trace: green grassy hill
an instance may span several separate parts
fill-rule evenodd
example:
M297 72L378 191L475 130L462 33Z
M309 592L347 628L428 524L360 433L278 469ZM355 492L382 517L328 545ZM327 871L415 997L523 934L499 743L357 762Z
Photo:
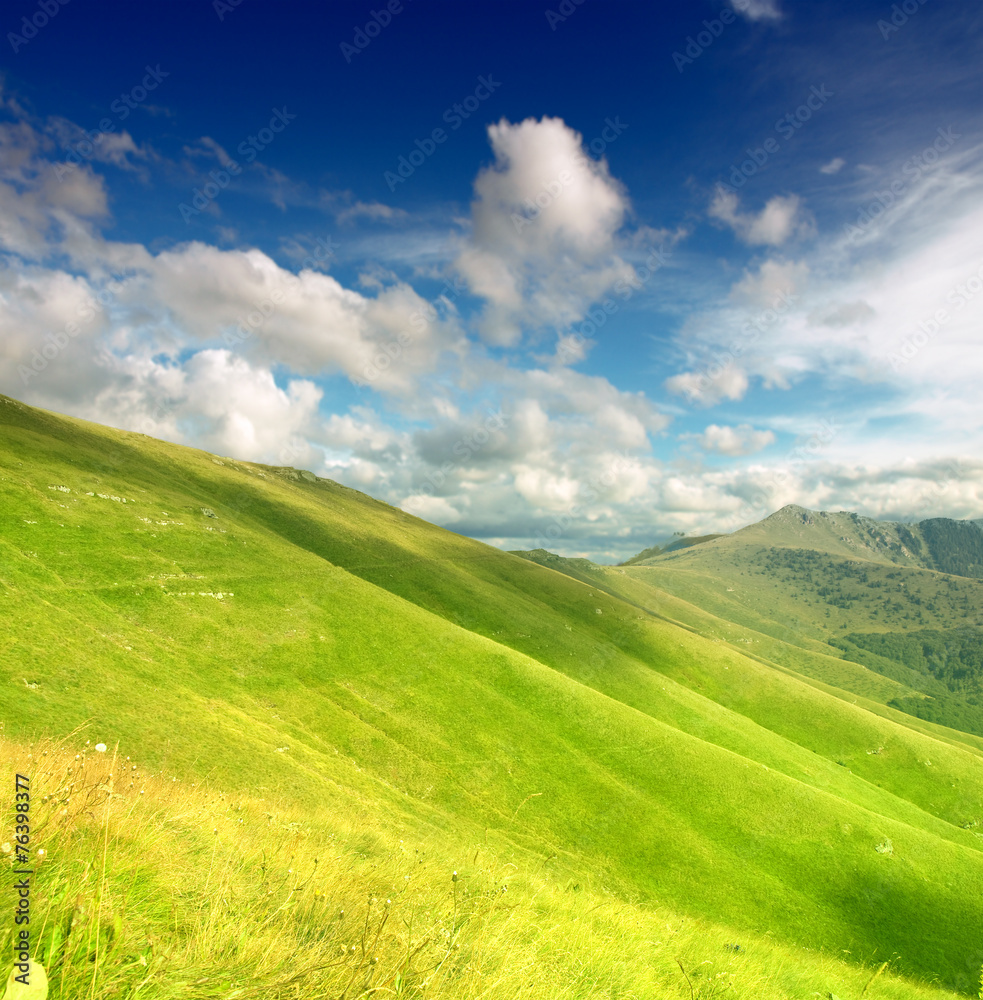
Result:
M688 536L676 537L664 546L654 546L646 549L619 565L628 566L643 563L647 560L656 556L701 544L723 536L719 534L709 534L701 536Z
M851 512L814 511L795 505L788 505L759 522L730 535L711 535L679 539L664 548L647 549L625 562L624 566L649 564L660 556L719 538L722 550L758 545L816 551L835 557L857 558L880 563L928 569L975 578L983 578L983 521L959 521L943 518L934 518L915 523L879 521Z
M85 738L118 746L144 769L244 797L284 801L302 817L354 809L361 825L347 839L368 864L388 864L399 838L432 846L458 867L476 846L535 873L545 895L576 884L643 914L667 912L786 950L783 961L811 968L810 949L856 964L891 963L866 996L928 995L928 985L974 991L983 957L983 742L888 708L887 687L856 695L849 684L871 671L825 652L822 636L738 646L728 602L700 601L711 571L668 563L624 569L542 565L442 530L357 492L302 472L243 463L36 410L0 397L0 657L6 738L19 745L85 728ZM797 983L773 981L733 995L812 995L818 980L805 974ZM569 996L612 995L600 973ZM720 550L720 539L665 557L678 560ZM651 996L689 996L686 983L666 980ZM722 931L707 930L708 962L718 961ZM723 985L698 978L699 997L714 996ZM555 900L524 932L561 913ZM843 674L822 676L823 657L842 666ZM968 592L947 595L954 613ZM892 680L894 695L915 690Z
M812 676L920 717L983 737L983 672L977 654L983 617L983 584L977 577L978 543L983 537L979 522L931 519L912 525L874 521L846 513L813 512L792 505L751 526L695 550L648 558L630 568L635 585L653 584L683 600L681 618L694 623L707 611L726 623L722 630L751 629L741 640L754 649ZM845 659L864 668L860 673L841 661ZM923 652L914 656L912 642ZM942 566L961 571L943 573Z

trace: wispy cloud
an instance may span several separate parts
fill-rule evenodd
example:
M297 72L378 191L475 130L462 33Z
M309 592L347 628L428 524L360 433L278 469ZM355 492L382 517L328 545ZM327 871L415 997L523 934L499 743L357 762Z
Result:
M408 218L408 213L404 210L392 207L379 202L366 203L358 200L356 203L338 212L336 217L338 222L342 224L364 218L374 221L392 222Z
M750 21L754 22L761 21L776 21L782 19L783 14L779 6L779 0L731 0L734 10Z
M810 216L802 207L800 198L796 195L777 195L771 198L758 213L740 211L738 194L718 185L708 210L708 216L723 223L733 230L740 240L752 246L768 245L781 246L794 236L811 235L814 231L814 225Z

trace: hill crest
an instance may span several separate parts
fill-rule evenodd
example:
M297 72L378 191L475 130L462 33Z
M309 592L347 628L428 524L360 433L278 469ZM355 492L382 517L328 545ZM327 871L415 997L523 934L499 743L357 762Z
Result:
M731 534L703 536L687 545L645 550L621 565L648 565L689 555L698 544L701 550L727 550L748 545L811 550L834 556L933 570L974 578L983 578L983 518L962 520L939 517L913 522L879 520L849 511L813 510L790 503L762 519Z

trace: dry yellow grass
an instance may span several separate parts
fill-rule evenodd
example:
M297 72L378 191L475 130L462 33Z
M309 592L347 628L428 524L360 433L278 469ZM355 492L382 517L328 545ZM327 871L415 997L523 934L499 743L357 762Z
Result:
M202 784L188 786L163 773L150 774L114 750L97 751L77 734L68 740L22 747L0 739L3 775L28 774L32 780L34 883L32 934L35 957L49 970L52 1000L201 997L227 1000L379 997L492 998L739 998L765 1000L833 995L906 1000L952 997L950 993L906 982L819 952L797 951L657 908L636 906L593 884L588 872L576 881L553 871L544 859L480 845L455 844L450 833L423 842L402 838L373 817L371 804L332 800L316 816L282 803L229 795ZM1 945L9 955L11 927L4 927Z

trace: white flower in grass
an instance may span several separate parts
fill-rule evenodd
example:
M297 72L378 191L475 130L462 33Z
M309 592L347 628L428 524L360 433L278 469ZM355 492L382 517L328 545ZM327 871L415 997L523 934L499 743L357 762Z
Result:
M106 744L102 743L98 743L95 747L95 751L102 753L106 752L107 748Z

